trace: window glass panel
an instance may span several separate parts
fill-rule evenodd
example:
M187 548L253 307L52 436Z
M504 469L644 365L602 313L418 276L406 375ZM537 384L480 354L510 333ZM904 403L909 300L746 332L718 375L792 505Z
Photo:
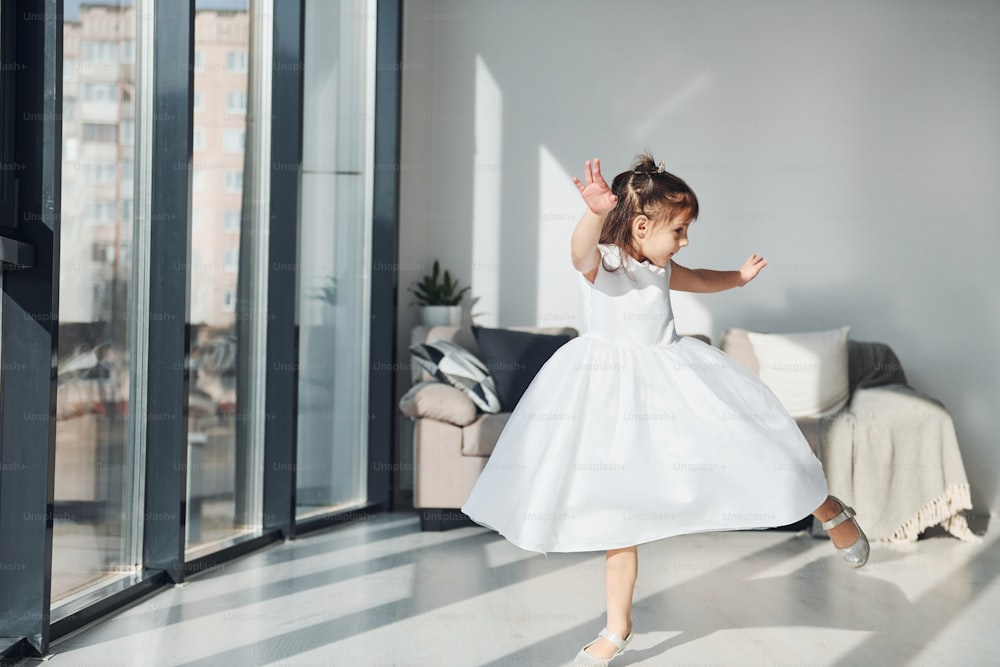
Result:
M232 230L230 217L235 210L237 219L242 208L244 153L229 151L234 134L246 132L249 37L249 2L227 2L225 11L218 11L218 3L195 1L195 89L206 93L196 96L195 131L199 147L193 158L195 186L192 198L192 213L197 223L192 228L191 306L190 311L192 377L189 407L187 548L210 549L212 544L250 531L258 519L246 515L248 446L237 442L237 381L243 371L236 362L240 341L237 323L237 284L239 276L239 224Z
M99 3L68 3L63 29L63 141L60 228L59 332L52 568L52 600L56 603L85 588L134 569L139 563L129 561L130 517L142 511L126 499L134 453L127 427L132 400L129 351L134 322L129 322L131 259L128 251L133 233L132 186L134 96L122 94L136 85L133 68L122 65L133 60L136 16L132 1L105 0Z
M367 447L369 302L365 278L369 273L368 230L370 226L371 126L374 111L370 104L373 66L369 53L371 23L375 4L357 0L305 0L304 134L311 139L304 144L300 218L299 364L297 466L297 514L299 518L365 503Z

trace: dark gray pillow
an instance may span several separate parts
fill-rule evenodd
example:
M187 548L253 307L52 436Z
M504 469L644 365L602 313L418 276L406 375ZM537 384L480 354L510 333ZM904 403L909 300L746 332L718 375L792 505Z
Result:
M564 335L538 334L507 329L497 329L474 326L471 327L480 351L480 355L493 378L503 411L508 412L512 411L538 372L559 347L571 340L574 336Z

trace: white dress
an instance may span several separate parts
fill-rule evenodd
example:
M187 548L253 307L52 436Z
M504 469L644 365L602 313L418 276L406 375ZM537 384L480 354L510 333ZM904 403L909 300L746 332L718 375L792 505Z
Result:
M669 270L625 256L627 271L608 271L620 263L617 246L600 244L602 262L593 285L579 273L584 293L584 328L581 334L558 349L542 367L511 414L487 464L461 511L476 522L492 529L522 549L544 553L603 550L625 547L680 534L780 526L802 519L822 504L828 493L822 466L797 426L772 392L749 370L714 346L676 334L669 294Z

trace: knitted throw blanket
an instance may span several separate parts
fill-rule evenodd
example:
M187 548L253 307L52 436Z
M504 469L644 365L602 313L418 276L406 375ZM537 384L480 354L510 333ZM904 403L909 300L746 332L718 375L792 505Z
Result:
M890 542L912 542L928 527L940 525L960 540L974 541L980 539L968 528L964 511L972 508L970 490L951 417L942 404L908 386L898 359L888 346L876 343L855 343L850 350L850 371L853 392L849 405L834 415L821 419L819 425L819 455L826 473L830 493L855 508L859 522L871 541Z

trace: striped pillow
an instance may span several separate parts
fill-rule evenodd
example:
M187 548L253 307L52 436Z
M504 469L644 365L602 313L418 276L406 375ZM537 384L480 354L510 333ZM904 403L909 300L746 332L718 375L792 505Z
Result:
M417 363L438 380L445 382L466 393L475 404L484 412L495 414L501 412L501 403L496 391L494 381L485 365L472 353L459 345L446 340L438 340L431 342L411 345L409 349Z

